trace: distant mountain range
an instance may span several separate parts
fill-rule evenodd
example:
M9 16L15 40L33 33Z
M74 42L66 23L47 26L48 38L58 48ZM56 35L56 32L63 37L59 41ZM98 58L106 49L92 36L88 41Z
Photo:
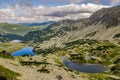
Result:
M56 22L52 21L48 21L48 22L36 23L18 23L19 25L26 26L47 26Z
M47 28L43 30L34 31L30 32L24 36L23 40L26 41L36 42L40 42L44 44L45 42L46 44L48 43L52 45L53 44L58 45L63 44L63 43L72 41L80 39L89 39L106 40L115 41L119 42L120 38L119 36L120 32L120 6L116 6L116 7L105 8L101 9L96 12L91 16L89 18L78 20L63 20L52 24ZM117 37L114 36L118 35L117 36Z
M29 27L28 27L17 24L4 23L0 23L0 30L4 31L6 33L10 34L14 34L23 36L29 32L32 31L41 30L47 27L47 25L45 26L34 26L36 25Z
M22 39L22 35L23 36L29 32L32 31L41 30L45 28L49 25L55 22L51 21L50 22L36 23L26 23L16 24L4 23L0 23L0 42L4 42L14 40L16 39L21 40ZM30 27L25 27L28 26Z

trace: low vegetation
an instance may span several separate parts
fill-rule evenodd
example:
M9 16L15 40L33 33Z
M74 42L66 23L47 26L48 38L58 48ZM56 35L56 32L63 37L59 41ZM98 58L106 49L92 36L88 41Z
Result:
M38 66L42 64L48 64L50 63L43 62L31 61L22 61L19 63L23 66L29 66L33 65Z
M0 43L0 57L13 60L15 59L12 55L11 57L11 53L22 48L26 46L26 44L20 43L8 42L4 42L6 43Z
M92 32L86 35L86 37L91 37L95 35L97 35L95 34L99 31L95 31L93 32Z
M37 71L41 73L50 73L50 71L49 70L44 68L43 66L42 69L38 69Z
M54 66L61 68L64 68L66 71L71 72L69 69L65 68L61 61L61 57L64 56L65 56L70 60L75 63L84 64L84 63L99 64L103 65L109 68L109 71L97 74L83 73L75 71L72 71L75 74L81 76L79 77L88 78L90 80L96 80L94 79L103 80L111 80L115 79L115 80L119 78L120 74L120 68L119 70L120 64L120 46L117 45L108 41L101 41L86 39L81 39L79 40L63 44L66 46L62 47L55 47L55 46L48 49L41 50L38 54L45 58L50 57L47 55L53 55L55 56L51 57L54 62ZM31 66L33 65L38 67L40 68L36 71L43 73L50 73L50 70L47 65L52 64L50 63L49 63L47 59L44 59L40 61L36 61L31 59L31 60L26 61L21 58L23 57L18 57L19 61L22 66ZM0 52L5 52L2 47L4 47L5 50L10 53L11 52L20 48L21 47L26 46L23 44L16 44L21 46L14 48L14 50L9 51L7 48L9 48L11 45L11 43L0 43L2 46L1 47L2 51ZM1 53L0 56L1 57L11 59L13 59L13 57L5 55L3 54L5 53ZM3 77L9 78L9 76L1 75ZM15 45L14 43L13 45ZM6 47L6 50L5 48Z
M0 65L0 80L5 80L3 79L8 80L17 80L17 77L21 75L20 74L12 71L8 69L3 67L3 66Z
M113 38L119 38L120 37L120 33L116 34L115 34Z
M7 42L5 43L0 43L0 52L5 51L6 51L6 54L7 52L10 56L11 53L24 47L27 46L26 44L22 43L17 43L11 42Z
M24 35L31 31L41 30L42 29L46 28L46 26L32 26L28 27L16 24L2 23L0 23L0 30L2 30L6 32L7 33L19 35L23 36Z
M109 77L109 75L120 76L119 73L120 75L120 68L119 70L120 64L119 66L120 59L119 54L120 56L120 47L117 45L108 41L101 41L86 39L82 39L80 40L75 41L67 43L66 43L64 48L51 48L50 51L44 50L47 52L46 56L49 52L49 54L53 54L57 56L58 57L65 56L73 62L81 64L88 63L96 64L100 64L105 66L109 68L110 70L107 72L102 73L98 74L86 74L89 79L92 80L98 79L99 80L113 80L114 78L117 79L114 77ZM63 66L59 60L59 58L53 58L53 59L57 66L61 67ZM40 53L42 54L43 53L44 55L44 52ZM77 72L80 74L82 73ZM86 75L82 76L85 77L85 76Z
M7 53L0 53L0 57L12 60L16 59L15 58L11 56L6 54Z

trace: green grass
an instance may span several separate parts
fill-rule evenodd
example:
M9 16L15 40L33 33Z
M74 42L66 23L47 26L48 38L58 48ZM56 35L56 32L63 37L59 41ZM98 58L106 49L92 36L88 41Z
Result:
M11 53L24 47L27 46L26 44L22 43L16 43L9 42L5 43L0 43L0 57L8 59L14 60L14 57L10 56L11 54Z
M1 30L7 33L21 35L22 36L26 34L31 31L41 30L42 29L46 28L46 26L32 26L28 27L15 24L1 23L0 24L0 30Z
M53 58L53 59L57 66L62 67L64 66L60 60L61 59L55 58Z
M15 58L11 56L7 55L3 53L0 53L0 57L12 60L16 59Z
M17 80L17 77L21 75L20 74L12 71L8 69L3 67L3 66L0 65L0 76L3 76L7 78L7 80ZM0 80L1 80L1 79L0 78Z
M22 43L16 43L12 42L9 42L5 43L0 43L0 51L1 53L4 49L8 54L12 54L11 53L24 47L27 46L26 44Z

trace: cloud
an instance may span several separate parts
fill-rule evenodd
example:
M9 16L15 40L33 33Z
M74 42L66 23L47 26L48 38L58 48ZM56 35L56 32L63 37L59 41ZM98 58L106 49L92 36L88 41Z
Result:
M79 3L85 0L54 0L53 1L58 2L62 2L75 3Z
M39 2L54 2L67 3L79 3L85 1L83 0L36 0ZM30 0L28 0L28 1L29 1Z
M86 18L88 17L98 10L104 7L108 7L110 6L106 6L98 4L89 3L87 4L79 4L81 5L75 4L71 4L60 6L54 6L48 7L40 5L41 6L28 6L23 8L23 5L22 7L18 5L10 6L9 6L6 8L0 9L0 21L10 21L15 22L13 21L18 22L39 22L48 21L52 20L57 21L65 19L75 19Z
M72 3L76 3L89 2L98 4L101 3L102 0L43 0L41 1L48 2L48 1L55 2L61 2Z
M111 0L111 5L113 5L120 4L120 0Z

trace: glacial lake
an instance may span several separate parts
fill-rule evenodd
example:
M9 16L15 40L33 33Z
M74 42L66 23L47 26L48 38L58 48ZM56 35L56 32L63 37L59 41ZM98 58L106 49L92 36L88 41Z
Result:
M23 48L12 53L11 56L21 56L25 55L34 56L35 54L33 51L33 47L27 47Z
M80 64L74 63L67 59L68 58L63 57L62 60L62 61L64 65L65 66L69 69L71 70L75 70L80 72L93 73L99 73L103 72L108 71L108 68L102 65L98 64L86 64L88 63L84 64Z

